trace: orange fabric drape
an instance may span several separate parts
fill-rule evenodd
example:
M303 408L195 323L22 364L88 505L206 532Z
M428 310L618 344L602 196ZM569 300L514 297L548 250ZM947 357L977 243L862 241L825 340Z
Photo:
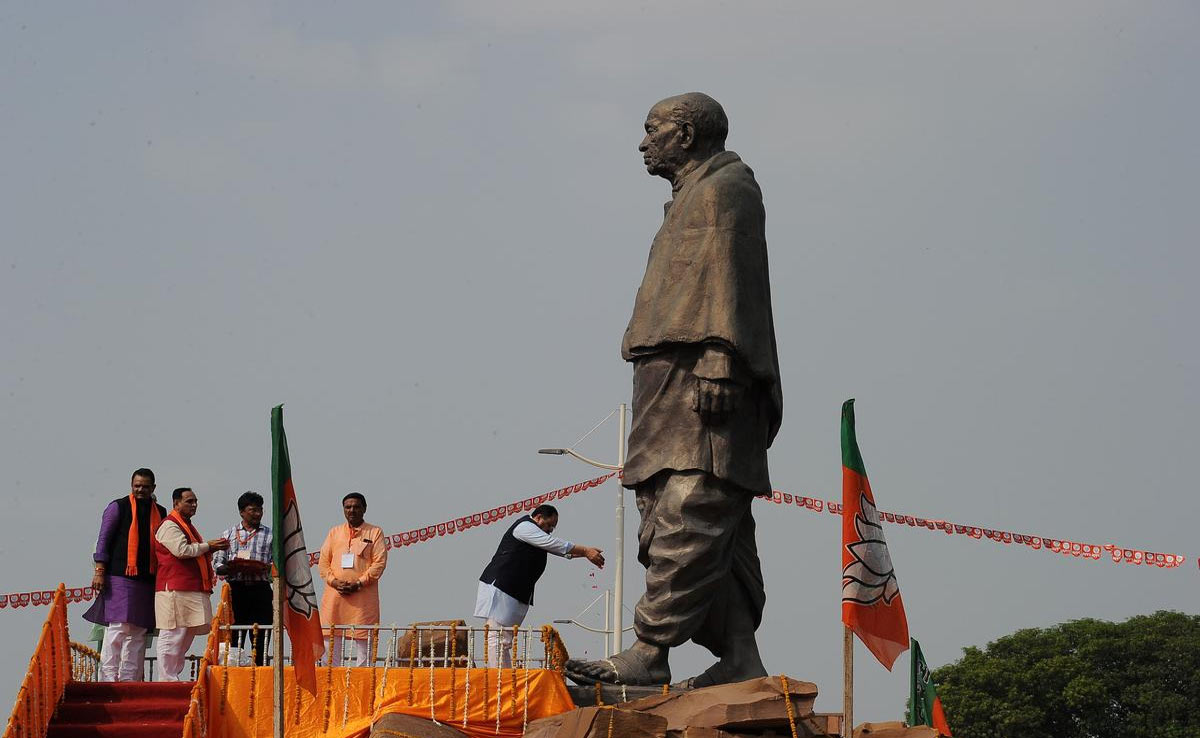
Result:
M285 734L290 738L366 738L373 722L387 713L402 713L441 721L476 738L516 738L522 734L525 723L574 709L560 672L517 668L514 691L513 669L503 669L500 690L500 730L496 731L497 669L470 669L470 694L467 698L467 669L433 668L432 673L433 702L431 714L431 671L428 667L411 670L412 693L410 698L410 670L405 667L388 668L385 681L383 668L318 668L316 696L296 688L292 668L285 668ZM208 711L209 737L214 738L271 738L273 699L271 667L213 667L205 678L211 699ZM463 727L464 705L467 712L467 725ZM528 685L528 712L524 705ZM250 718L252 700L254 718Z

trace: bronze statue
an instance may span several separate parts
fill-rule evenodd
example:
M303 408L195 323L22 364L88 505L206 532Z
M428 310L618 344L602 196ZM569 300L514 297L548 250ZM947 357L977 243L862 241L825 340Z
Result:
M671 181L673 197L651 247L647 267L623 341L622 357L634 365L633 418L623 484L634 490L640 515L639 560L646 568L646 592L635 609L636 643L607 660L568 662L567 674L580 683L666 684L670 681L668 649L690 640L706 647L720 660L698 676L679 683L691 688L766 676L755 638L766 599L750 509L753 496L771 493L766 454L782 419L782 399L770 296L762 195L750 168L724 146L729 121L718 102L698 92L661 100L649 111L640 148L648 173Z

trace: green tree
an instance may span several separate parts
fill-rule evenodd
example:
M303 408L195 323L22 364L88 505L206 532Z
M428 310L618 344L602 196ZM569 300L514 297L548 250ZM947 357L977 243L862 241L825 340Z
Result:
M999 639L983 649L967 647L961 660L936 670L933 674L954 738L1200 738L1200 616L1164 611L1115 623L1086 618L1043 629L1024 629Z

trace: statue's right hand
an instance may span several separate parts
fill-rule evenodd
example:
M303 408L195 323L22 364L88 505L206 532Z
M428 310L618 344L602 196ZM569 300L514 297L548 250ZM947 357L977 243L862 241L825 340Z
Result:
M699 414L705 423L711 425L719 425L731 414L738 409L740 386L734 382L727 380L715 380L696 377L696 385L692 397L692 409Z

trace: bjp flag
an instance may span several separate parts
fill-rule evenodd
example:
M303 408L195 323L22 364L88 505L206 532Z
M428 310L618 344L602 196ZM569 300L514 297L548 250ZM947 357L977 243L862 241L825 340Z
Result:
M909 647L908 625L893 566L855 433L854 399L843 403L841 421L841 444L843 483L842 538L842 621L889 671L899 655Z
M285 593L283 612L283 622L292 645L292 660L298 684L315 695L316 689L316 662L325 653L317 600L291 473L281 405L272 409L271 419L272 437L272 477L275 568L280 572Z

